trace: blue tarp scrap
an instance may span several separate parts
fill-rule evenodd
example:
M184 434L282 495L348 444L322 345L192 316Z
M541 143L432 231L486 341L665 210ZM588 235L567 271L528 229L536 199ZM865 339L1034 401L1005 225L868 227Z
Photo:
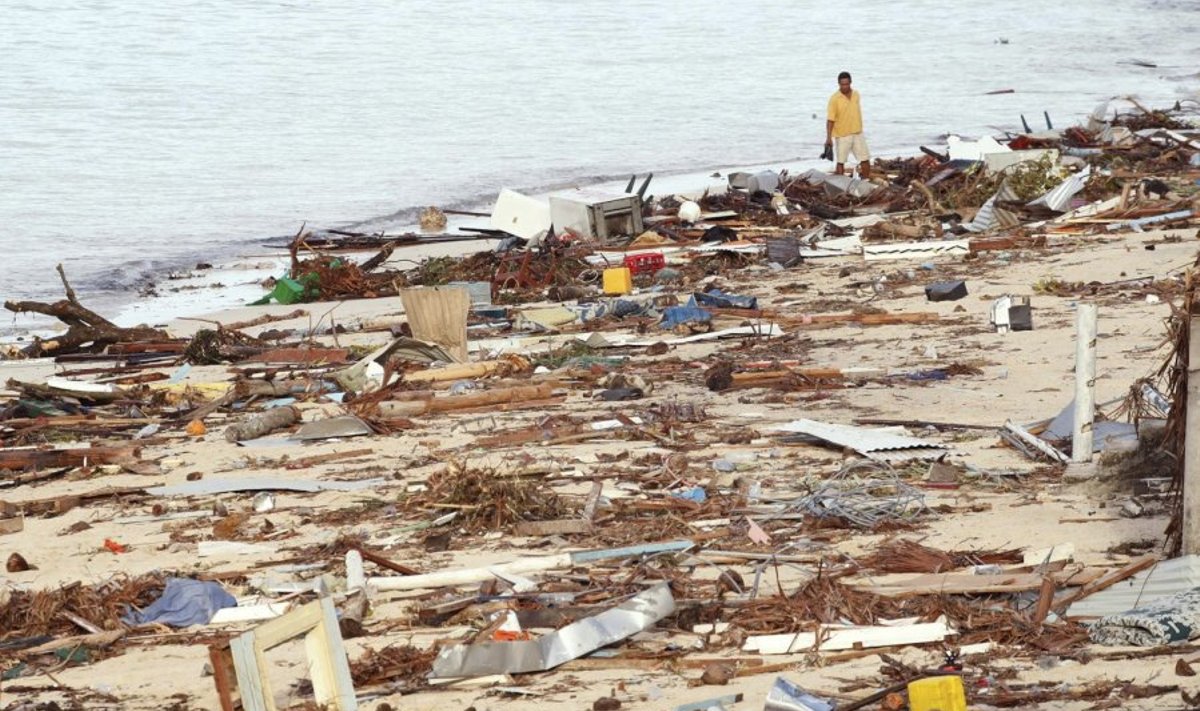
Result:
M699 503L704 503L707 499L707 495L705 489L701 486L692 486L694 487L673 490L669 492L671 496L677 498Z
M694 322L705 323L711 321L712 315L707 311L693 305L688 306L675 306L664 309L660 327L666 329L672 329L679 325Z
M688 305L695 305L722 308L757 309L757 298L752 296L742 296L725 293L717 289L707 292L695 292Z
M948 372L943 369L930 369L926 370L915 371L905 374L906 379L914 381L938 381L947 380L949 376Z
M178 578L169 578L161 596L143 610L130 610L122 617L122 621L130 625L158 623L178 627L209 623L218 610L237 606L236 599L217 582Z

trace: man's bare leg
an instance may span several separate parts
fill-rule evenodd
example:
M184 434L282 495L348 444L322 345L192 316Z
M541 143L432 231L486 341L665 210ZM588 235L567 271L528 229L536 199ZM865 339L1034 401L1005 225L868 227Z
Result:
M866 180L870 179L870 173L871 173L869 161L862 161L859 165L859 178Z
M837 163L835 169L835 175L845 175L845 167L843 163Z

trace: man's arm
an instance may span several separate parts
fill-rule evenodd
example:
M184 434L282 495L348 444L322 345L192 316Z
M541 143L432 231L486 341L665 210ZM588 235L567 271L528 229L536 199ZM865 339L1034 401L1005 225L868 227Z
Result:
M832 131L838 114L837 95L835 94L829 98L827 105L826 140L825 143L827 146L832 144Z

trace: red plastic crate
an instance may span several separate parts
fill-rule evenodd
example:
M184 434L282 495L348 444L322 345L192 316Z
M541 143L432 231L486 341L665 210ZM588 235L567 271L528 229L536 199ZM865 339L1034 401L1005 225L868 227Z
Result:
M630 269L631 273L635 275L642 274L652 274L665 267L665 257L660 253L649 253L645 254L633 255L624 257L624 266Z

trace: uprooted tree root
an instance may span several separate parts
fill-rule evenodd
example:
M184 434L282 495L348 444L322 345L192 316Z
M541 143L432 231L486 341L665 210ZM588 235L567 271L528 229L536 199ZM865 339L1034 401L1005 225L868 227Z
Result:
M498 530L522 521L538 521L559 518L567 514L568 510L563 500L540 481L504 473L490 467L475 467L460 461L452 461L446 469L430 476L427 482L427 491L418 498L422 506L459 510L459 525L470 531Z
M54 356L82 351L98 352L115 343L166 339L168 335L164 331L146 326L139 326L128 328L120 327L80 303L68 281L63 268L59 263L57 270L63 285L66 298L50 304L31 301L4 301L4 308L15 313L35 313L54 317L69 328L65 333L49 339L34 338L32 343L21 351L29 357Z

